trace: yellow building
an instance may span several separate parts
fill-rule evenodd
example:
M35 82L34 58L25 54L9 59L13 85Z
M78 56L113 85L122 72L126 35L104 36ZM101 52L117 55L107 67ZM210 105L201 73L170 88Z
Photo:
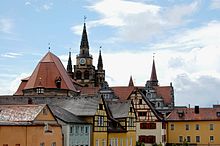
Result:
M178 108L174 109L168 117L167 121L168 121L167 127L168 131L168 143L171 144L179 144L184 142L188 142L190 144L213 146L220 145L220 141L219 137L220 133L219 128L220 130L220 107L216 106L212 108L199 108L199 106L195 106L195 108Z
M62 144L62 134L61 129L47 105L1 105L0 108L0 145L3 146L35 146L33 145L40 146L48 146L46 145L55 146L61 146Z

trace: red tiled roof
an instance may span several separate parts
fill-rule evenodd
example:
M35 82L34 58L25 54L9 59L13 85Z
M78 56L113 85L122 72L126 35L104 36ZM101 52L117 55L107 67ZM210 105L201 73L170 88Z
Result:
M93 96L97 94L100 88L101 87L83 87L79 90L81 91L81 95L86 95Z
M28 89L35 88L41 86L45 88L57 88L55 82L55 81L59 76L61 79L61 89L66 89L74 91L76 91L76 90L71 80L66 71L59 58L52 53L50 52L48 52L38 64L34 71L30 77L24 89Z
M130 87L126 86L122 86L120 87L110 87L114 92L116 96L118 96L120 100L127 100L130 95L135 88L134 86L128 86Z
M217 116L217 112L220 112L220 108L199 108L199 112L197 115L194 111L194 108L177 108L173 110L168 117L167 120L172 121L201 121L205 120L203 121L216 120L220 120L220 116ZM179 116L179 114L180 114L183 113L183 116Z
M27 80L22 80L22 81L19 86L17 90L14 95L23 95L22 89L23 90L27 83Z
M154 87L156 91L157 95L163 97L165 105L166 104L171 104L172 102L172 97L171 93L172 91L172 87L170 86L154 86Z

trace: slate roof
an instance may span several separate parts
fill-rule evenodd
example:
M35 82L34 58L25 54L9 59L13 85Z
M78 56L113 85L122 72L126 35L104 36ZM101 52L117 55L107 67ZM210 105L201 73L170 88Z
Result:
M37 116L42 110L46 105L44 104L40 104L42 105L1 105L0 108L0 124L3 125L7 124L8 125L24 125L34 121Z
M23 89L29 89L38 87L51 88L57 88L56 85L55 81L59 76L61 79L61 89L65 89L70 90L77 92L77 91L73 84L64 67L62 63L58 57L52 53L50 52L48 52L41 60L36 67L29 79L23 79L22 82L28 82L26 83L20 83L24 85L20 85L15 95L21 95Z
M199 113L197 114L194 112L194 108L175 108L170 114L167 118L168 121L205 121L216 120L220 120L220 108L199 108ZM179 114L182 114L183 112L183 116L179 116ZM217 113L219 113L219 116L217 116Z
M54 105L49 105L50 108L54 115L59 119L67 123L80 123L85 124L86 122L81 118L66 110L58 106Z
M81 96L77 96L79 97L75 97L69 100L66 100L62 102L56 104L60 107L78 116L94 116L98 108L98 105L101 99L100 97L95 97Z
M125 101L107 101L107 104L112 114L113 118L123 118L128 117L128 114L130 109L131 101L129 100Z

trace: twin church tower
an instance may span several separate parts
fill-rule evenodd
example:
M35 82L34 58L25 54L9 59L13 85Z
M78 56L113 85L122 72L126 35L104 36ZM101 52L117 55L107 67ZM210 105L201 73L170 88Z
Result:
M76 66L75 64L73 69L71 57L71 52L69 52L69 57L67 67L67 71L70 77L76 81L78 83L83 86L88 87L100 87L105 81L105 70L103 69L103 65L101 51L100 49L99 53L99 57L98 59L97 70L93 64L93 58L91 54L89 52L89 45L87 33L86 28L86 23L84 23L81 41L80 48L80 52L76 57ZM73 70L74 68L74 72Z

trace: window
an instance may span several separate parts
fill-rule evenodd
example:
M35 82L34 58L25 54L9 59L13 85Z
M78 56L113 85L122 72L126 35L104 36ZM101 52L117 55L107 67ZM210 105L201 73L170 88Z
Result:
M81 126L81 133L84 133L84 126Z
M162 135L162 142L166 142L166 135Z
M99 104L99 110L103 110L103 105L101 104Z
M103 139L102 142L102 146L106 146L106 139Z
M190 142L190 136L187 136L187 140L186 138L187 142Z
M84 74L84 79L89 79L89 71L85 71Z
M77 71L76 74L76 79L81 79L82 75L83 74L79 71Z
M210 142L214 142L214 136L210 136Z
M179 142L183 142L183 136L179 136Z
M188 124L184 125L186 126L186 130L189 130L189 125Z
M115 138L115 146L118 146L118 138Z
M110 140L110 145L113 146L114 140L112 137Z
M76 132L74 133L78 134L79 130L79 126L75 126L77 127L75 128Z
M43 112L42 110L43 114L43 115L47 115L48 113L48 112L47 108L43 108Z
M210 130L214 130L214 124L210 124Z
M174 130L174 124L171 124L171 130Z
M132 146L132 137L130 137L130 146Z
M138 112L138 116L146 116L147 114L147 112Z
M121 137L120 142L120 146L123 146L123 139Z
M44 92L44 88L37 88L36 90L37 94L43 94Z
M20 144L15 144L15 146L20 146Z
M98 126L103 126L104 124L104 117L100 116L98 118Z
M220 117L220 112L218 112L216 113L217 117Z
M73 128L74 127L70 126L70 133L73 133Z
M3 144L3 146L8 146L8 144Z
M134 119L133 118L129 118L129 122L128 125L129 127L133 127L134 125Z
M85 128L85 132L87 135L88 132L88 128L90 127L86 126Z
M156 129L156 123L140 123L140 129Z
M142 99L139 99L139 104L142 104Z
M52 146L56 146L56 142L54 142L50 145Z
M196 142L200 142L200 136L196 136Z
M196 124L196 130L199 130L200 128L199 124Z
M39 144L41 145L39 146L45 146L44 142L43 142Z
M141 135L140 137L139 135L139 140L140 142L149 143L155 143L156 141L156 137L151 135L149 136Z
M100 140L96 139L96 146L99 146L99 141Z

